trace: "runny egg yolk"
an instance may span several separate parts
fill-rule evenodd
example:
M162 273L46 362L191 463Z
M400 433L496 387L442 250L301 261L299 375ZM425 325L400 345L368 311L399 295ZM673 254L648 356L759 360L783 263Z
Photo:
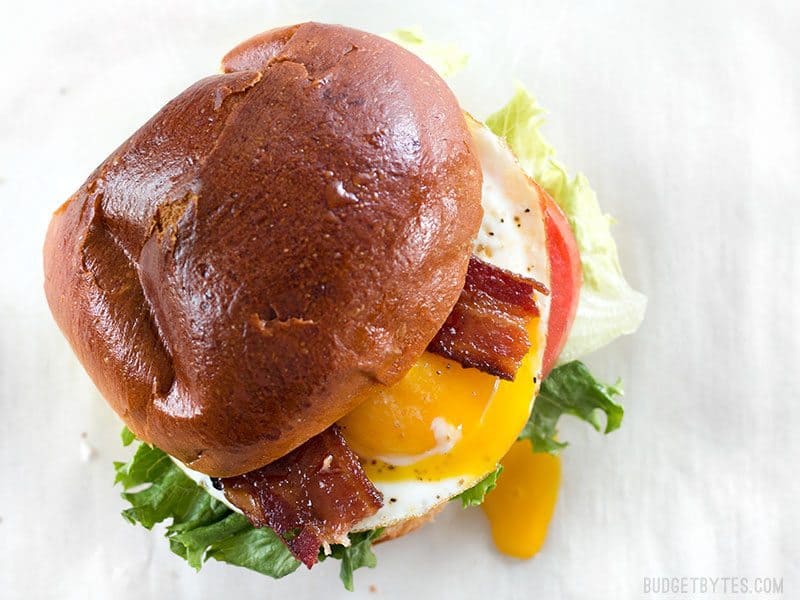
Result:
M492 470L514 442L528 418L532 401L537 391L543 341L537 318L528 325L532 348L524 359L513 381L505 381L475 369L466 369L456 362L426 352L402 379L392 386L375 386L364 391L361 404L339 422L348 444L362 459L367 476L374 482L410 480L436 481L451 477L467 479L481 477Z
M497 482L496 488L487 495L482 506L489 520L495 545L503 553L516 558L527 559L537 553L545 541L548 525L552 517L557 497L561 474L560 459L556 456L545 453L533 453L529 441L520 441L515 443L502 462L504 468Z

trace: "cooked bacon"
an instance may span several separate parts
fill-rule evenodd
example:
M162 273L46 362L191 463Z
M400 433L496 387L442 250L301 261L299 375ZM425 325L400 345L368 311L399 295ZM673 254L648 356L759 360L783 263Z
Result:
M309 568L316 563L320 545L345 541L347 534L356 523L373 514L382 506L382 495L367 478L355 454L350 450L337 427L333 426L282 458L259 469L236 477L222 478L220 482L229 501L242 510L254 526L271 528L281 536L294 555Z
M428 350L454 360L466 367L473 367L504 379L513 380L523 358L531 347L526 324L539 314L533 295L534 289L548 294L547 288L540 283L493 266L473 256L469 263L465 284L458 301L442 327L429 345Z

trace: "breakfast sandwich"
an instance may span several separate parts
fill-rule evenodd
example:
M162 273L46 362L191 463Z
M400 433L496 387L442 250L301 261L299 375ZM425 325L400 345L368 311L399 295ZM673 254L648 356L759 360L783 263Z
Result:
M571 414L609 432L619 426L623 411L613 398L621 390L597 382L577 358L638 327L646 302L622 277L608 222L583 176L571 180L539 133L541 110L522 88L506 107L483 122L467 113L442 77L462 60L450 47L428 43L409 30L386 38L340 26L306 23L267 31L238 45L223 58L221 73L201 79L172 100L109 156L53 215L44 249L45 289L53 316L98 389L125 424L123 442L137 445L131 461L115 465L131 521L149 528L166 521L170 548L197 568L210 557L278 577L330 557L342 559L342 578L351 589L353 568L375 565L370 545L402 535L427 522L450 500L485 505L499 547L515 556L529 556L540 547L555 500L559 471L554 455L564 444L555 430L560 415Z

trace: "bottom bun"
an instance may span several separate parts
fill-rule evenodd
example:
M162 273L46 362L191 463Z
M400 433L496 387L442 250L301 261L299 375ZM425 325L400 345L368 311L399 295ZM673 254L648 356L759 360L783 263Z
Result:
M443 510L445 503L441 503L431 509L426 513L405 520L385 528L381 535L376 539L374 543L379 543L395 539L412 532L420 528L424 525L430 522Z

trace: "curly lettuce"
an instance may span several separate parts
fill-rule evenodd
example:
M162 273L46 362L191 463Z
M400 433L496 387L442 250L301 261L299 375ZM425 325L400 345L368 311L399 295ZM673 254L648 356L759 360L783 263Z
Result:
M557 427L559 419L565 414L573 416L589 424L596 430L607 434L619 428L622 422L624 411L622 406L613 399L623 393L620 383L609 385L598 382L592 375L584 364L579 361L573 361L553 369L543 381L530 417L519 437L530 441L534 452L546 452L554 454L567 446L566 442L559 441ZM605 427L601 422L600 414L605 414Z
M330 557L341 561L340 572L340 578L348 591L354 591L353 573L356 569L364 567L373 568L377 565L377 558L373 551L373 543L383 534L383 527L373 530L349 534L350 546L345 546L337 544L330 547ZM322 561L329 557L321 550L318 560Z
M130 462L114 462L116 474L115 483L121 484L124 490L122 497L131 505L121 513L128 522L152 529L157 523L168 522L165 535L172 551L198 571L209 558L249 569L274 578L281 578L295 571L300 564L275 532L268 528L256 528L243 516L212 496L185 474L165 452L140 442ZM332 545L330 557L341 560L340 576L346 589L353 591L353 572L360 567L375 567L377 559L371 549L372 543L380 534L381 530L349 534L350 546ZM121 435L124 446L135 442L133 434L125 427ZM322 551L319 559L327 558Z
M470 488L466 490L453 499L460 499L463 508L477 506L483 503L485 496L495 488L497 484L497 480L503 470L503 465L497 465L494 471L489 474L479 482Z
M436 71L443 78L451 77L465 67L469 56L455 45L426 40L417 27L409 29L398 29L383 36L417 55Z

